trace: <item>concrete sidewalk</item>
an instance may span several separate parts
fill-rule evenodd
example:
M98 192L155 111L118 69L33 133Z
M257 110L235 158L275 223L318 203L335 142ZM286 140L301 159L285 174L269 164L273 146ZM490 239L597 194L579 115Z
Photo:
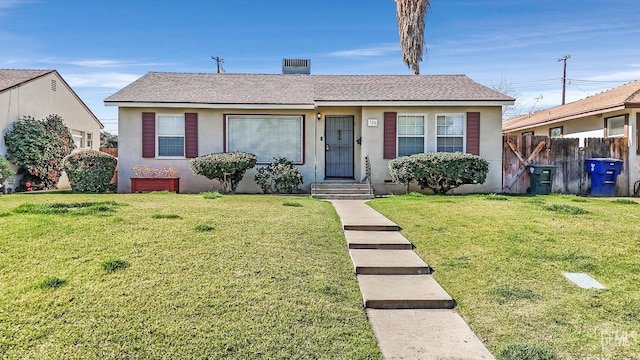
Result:
M430 274L431 269L413 250L411 243L398 232L400 227L367 205L365 201L353 200L333 200L332 202L341 220L348 244L349 252L363 297L364 306L384 359L495 359L473 332L459 314L453 309L455 302Z

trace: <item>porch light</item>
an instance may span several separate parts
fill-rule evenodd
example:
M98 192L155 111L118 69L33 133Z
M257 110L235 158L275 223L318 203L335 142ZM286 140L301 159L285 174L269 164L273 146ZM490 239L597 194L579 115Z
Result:
M319 120L319 122L322 118L322 113L318 112L317 115L317 120Z

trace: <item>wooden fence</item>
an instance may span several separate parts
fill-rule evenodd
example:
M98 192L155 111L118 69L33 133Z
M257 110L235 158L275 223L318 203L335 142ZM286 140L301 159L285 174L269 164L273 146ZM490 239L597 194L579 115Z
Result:
M565 138L552 138L545 136L503 136L503 191L509 193L527 193L530 186L530 177L525 165L534 164L549 164L557 166L551 190L555 193L576 194L587 194L590 186L590 181L584 169L584 160L590 158L615 158L623 161L623 171L617 179L616 196L629 196L629 174L628 165L629 147L627 138L587 138L584 142L584 147L579 147L579 139Z

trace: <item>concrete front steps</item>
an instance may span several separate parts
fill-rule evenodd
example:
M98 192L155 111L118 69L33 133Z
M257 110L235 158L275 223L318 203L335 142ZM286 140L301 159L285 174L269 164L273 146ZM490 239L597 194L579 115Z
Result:
M373 192L369 184L355 183L341 183L313 183L311 186L311 195L313 198L327 200L367 200L375 198Z
M455 301L432 277L430 268L413 250L413 245L397 231L397 225L365 204L365 201L345 201L337 200L332 202L341 220L357 279L363 298L364 307L384 359L449 359L496 360L461 317L454 309Z

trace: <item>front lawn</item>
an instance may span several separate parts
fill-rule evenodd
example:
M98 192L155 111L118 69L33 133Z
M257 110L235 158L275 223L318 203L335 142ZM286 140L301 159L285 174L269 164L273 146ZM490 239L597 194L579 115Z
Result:
M403 196L372 200L369 204L402 227L402 232L416 247L417 252L435 271L434 276L457 302L457 309L494 354L510 344L520 343L551 348L562 359L639 359L640 349L640 204L630 201L552 195L535 197L490 195L452 196L426 196L410 194ZM567 280L561 272L586 272L605 286L605 290L583 289Z
M335 359L379 359L380 355L368 322L362 309L362 302L338 218L330 204L306 198L267 196L212 196L167 194L81 195L51 193L0 196L0 358L19 359L197 358L266 359L316 358Z

